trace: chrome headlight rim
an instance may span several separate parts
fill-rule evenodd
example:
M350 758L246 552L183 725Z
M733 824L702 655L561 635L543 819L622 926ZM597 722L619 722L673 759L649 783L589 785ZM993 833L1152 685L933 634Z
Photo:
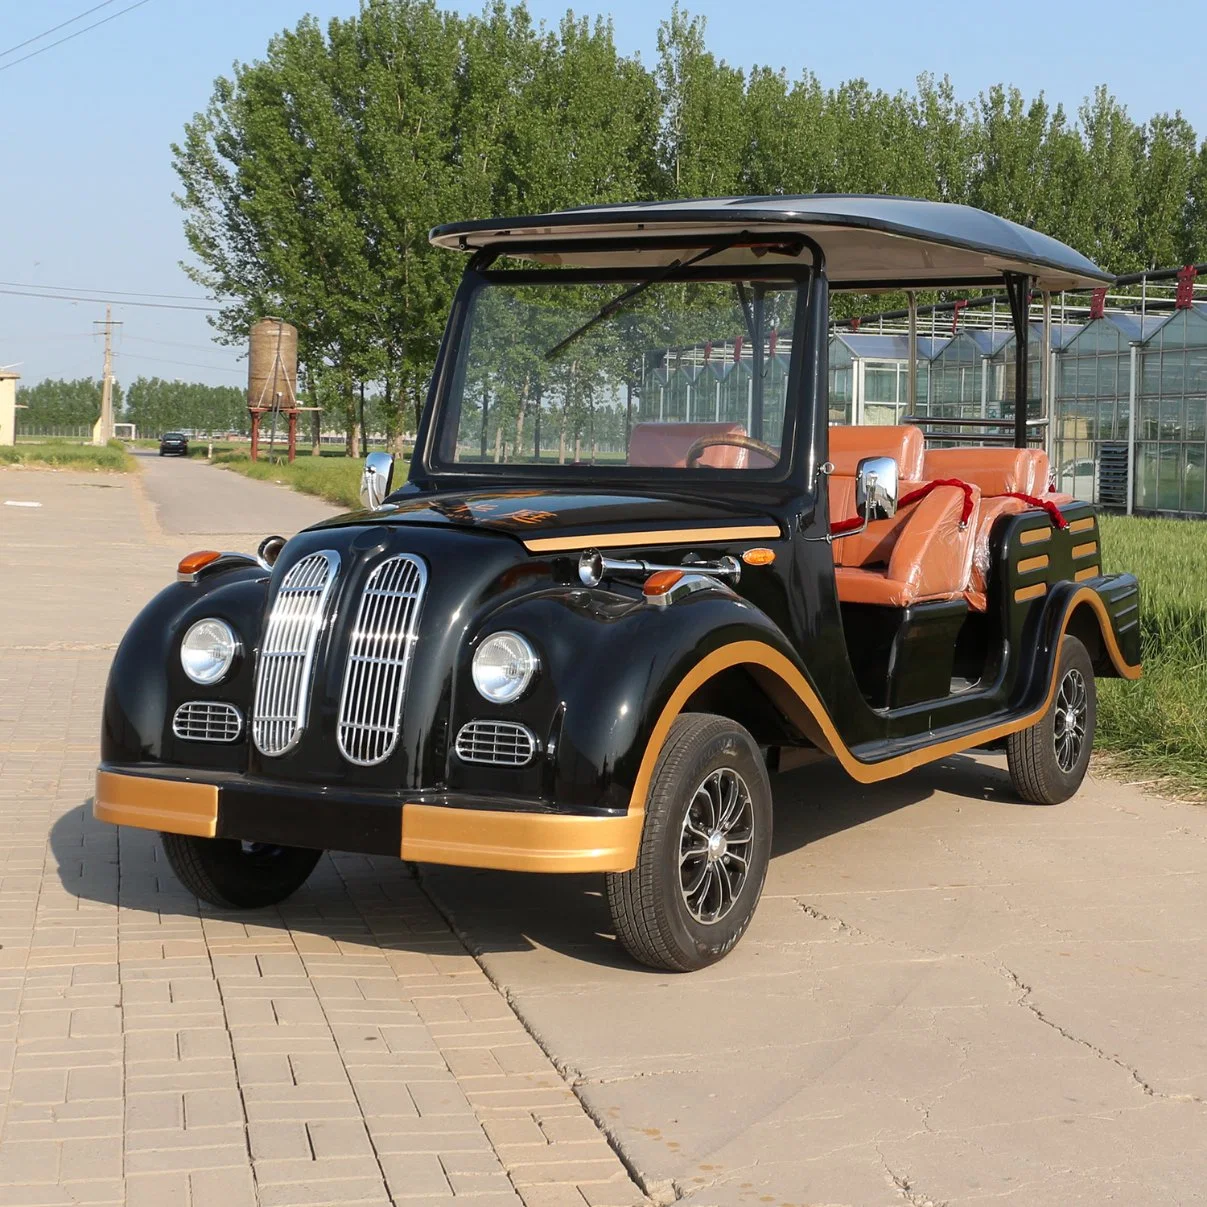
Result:
M505 629L489 633L478 642L471 663L471 674L475 688L484 700L497 705L511 705L523 698L539 675L541 668L541 660L532 642L520 632Z
M182 669L189 680L200 686L215 686L228 678L242 652L242 644L229 622L217 617L204 617L191 624L180 642L180 660ZM201 661L207 651L202 642L207 628L209 644L208 650L211 660L208 664ZM198 656L190 663L190 653Z

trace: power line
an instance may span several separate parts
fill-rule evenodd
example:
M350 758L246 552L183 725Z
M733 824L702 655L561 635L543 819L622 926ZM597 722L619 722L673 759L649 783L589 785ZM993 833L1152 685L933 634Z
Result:
M164 364L201 369L212 371L234 373L242 377L245 372L238 368L193 362L183 362L171 359L120 351L118 357L124 359L132 359L151 363Z
M0 66L0 72L4 72L15 66L116 19L125 14L146 4L150 0L136 0L134 3L102 19L18 58Z
M159 340L152 338L125 334L121 337L123 342L132 340L141 343L192 350L211 351L219 347L215 344L201 345L176 341ZM237 354L240 359L245 356L247 352L241 352Z
M127 306L212 313L217 313L220 308L216 306L193 306L164 302L152 302L116 299L112 296L91 296L58 294L28 291L23 292L9 288L0 288L0 294L22 297L72 302L111 303L121 306Z
M43 283L25 283L0 281L0 286L22 289L49 290L72 293L102 293L116 297L152 298L201 302L211 300L195 294L185 295L156 293L145 291L127 291L94 289L87 287L78 287L56 286Z
M94 12L115 2L115 0L102 0L102 3L96 5L59 24L52 27L5 50L0 52L0 58L6 57L17 50L38 41L67 26L75 23Z

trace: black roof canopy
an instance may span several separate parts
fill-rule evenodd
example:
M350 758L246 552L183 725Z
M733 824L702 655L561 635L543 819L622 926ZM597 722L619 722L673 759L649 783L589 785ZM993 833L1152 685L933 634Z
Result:
M657 243L704 244L747 230L759 240L805 236L822 249L830 282L841 288L928 287L999 283L1006 272L1032 277L1040 290L1095 287L1115 278L1066 244L1021 225L968 206L891 196L819 194L799 196L745 197L591 206L540 215L451 223L434 228L429 237L434 245L467 251L482 250L565 266L661 266L683 253ZM797 261L791 249L738 246L709 258L712 265L769 265Z

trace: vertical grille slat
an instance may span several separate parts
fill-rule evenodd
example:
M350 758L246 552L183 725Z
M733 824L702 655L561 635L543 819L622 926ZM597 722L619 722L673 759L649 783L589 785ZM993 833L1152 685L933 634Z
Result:
M338 553L328 550L306 556L286 572L271 610L257 669L253 712L252 735L257 749L266 756L279 756L290 750L300 737L307 715L315 651L326 619L330 597L341 565Z
M337 737L340 752L351 762L367 767L382 762L393 752L399 738L404 700L423 597L427 586L427 570L420 558L404 553L385 560L370 573L360 601L348 652L340 703Z

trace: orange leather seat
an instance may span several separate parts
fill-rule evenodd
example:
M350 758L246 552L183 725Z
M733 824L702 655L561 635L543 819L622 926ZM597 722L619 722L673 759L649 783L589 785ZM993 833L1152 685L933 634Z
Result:
M924 436L920 429L911 425L830 425L828 458L834 468L832 476L845 476L854 478L859 461L866 457L889 456L897 461L899 478L913 481L922 479L925 454Z
M960 525L966 497L959 487L937 487L920 501L900 510L891 518L870 523L865 531L833 541L837 595L842 602L904 607L919 601L958 599L966 590L971 570L979 491L973 490L973 512L966 526ZM921 483L903 482L900 494L905 495Z
M747 434L744 425L736 422L710 423L665 423L649 422L635 424L631 431L628 459L629 466L685 468L687 454L698 439L705 436ZM717 469L766 468L768 463L764 456L733 445L716 445L705 450L699 459L699 466Z
M905 483L921 484L926 443L921 429L910 425L830 425L829 430L829 447L828 458L834 468L828 479L829 511L831 523L855 517L855 476L859 460L873 456L889 456L897 461L901 495L906 493Z
M972 567L966 597L973 608L982 611L987 607L987 588L990 558L990 539L994 525L1001 516L1019 514L1031 507L1025 500L1009 496L1017 493L1046 498L1050 460L1043 449L958 447L928 451L925 456L925 471L928 478L956 478L977 486L983 492L973 547Z

